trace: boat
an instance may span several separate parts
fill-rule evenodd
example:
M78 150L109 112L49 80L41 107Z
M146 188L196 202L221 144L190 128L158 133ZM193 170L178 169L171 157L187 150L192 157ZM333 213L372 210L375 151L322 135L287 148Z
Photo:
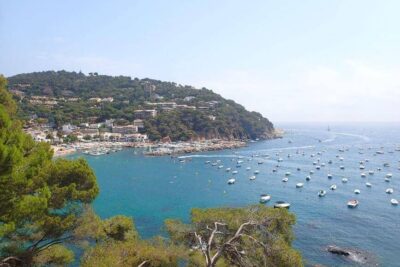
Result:
M332 190L336 190L337 188L338 187L334 184L335 185L331 185L330 189Z
M282 182L288 182L289 179L286 177L282 179Z
M260 165L264 163L265 162L259 161L258 162L259 166Z
M262 194L260 197L260 203L264 203L268 202L271 198L271 196L267 194Z
M256 178L256 176L252 175L254 176L250 176L249 179L251 180L255 180Z
M368 175L374 175L374 171L372 170L371 169L368 173L370 174Z
M318 164L316 167L317 170L320 170L321 168Z
M226 168L226 172L230 172L231 170L231 168Z
M388 194L392 194L394 192L393 188L388 188L388 190L387 188L385 192Z
M354 192L356 194L360 194L361 192L359 189L355 189Z
M384 163L383 166L386 167L390 167L390 164L388 163Z
M254 174L258 175L256 174L259 174L259 170L255 170L254 173Z
M314 171L312 169L309 173L310 175L314 174Z
M351 208L354 208L358 206L359 202L358 200L351 200L347 202L347 206Z
M289 209L290 207L290 203L283 201L277 201L276 203L275 201L274 208L285 208Z
M301 167L300 169L298 166L297 171L301 171Z
M318 196L321 197L325 196L326 195L326 191L325 190L321 190L318 192Z
M348 179L346 178L342 178L342 182L345 183L349 182L348 181Z
M328 179L332 179L333 175L332 177L332 174L329 174L327 175Z
M359 167L360 170L364 170L365 168L365 166L361 165Z
M311 180L311 176L307 176L306 179L306 181L310 181Z
M218 169L221 169L225 166L221 165L220 165L219 164Z
M252 169L250 168L252 167L247 167L246 169L247 171Z
M392 173L388 173L387 175L386 173L386 178L392 178L393 174L392 176Z
M367 187L372 187L372 184L368 182L366 184Z
M296 186L296 188L301 188L305 185L302 183L297 183Z
M391 199L391 204L397 206L399 203L400 202L396 199Z
M362 178L366 177L366 174L365 173L361 173L361 177L364 177Z
M344 170L344 166L342 164L340 167L341 170Z
M329 159L328 164L332 164L333 162L334 161L330 160Z
M284 159L280 158L279 157L278 162L282 162L283 160Z
M212 166L216 166L217 164L217 162L215 162L211 163Z
M277 172L277 169L273 169L272 171L273 173Z
M204 162L206 163L204 164L210 164L212 162L208 160Z
M235 183L236 180L233 178L230 179L226 182L231 185Z
M239 172L235 170L236 171L232 171L232 174L237 174Z
M290 172L286 172L285 175L286 176L290 176L292 174Z

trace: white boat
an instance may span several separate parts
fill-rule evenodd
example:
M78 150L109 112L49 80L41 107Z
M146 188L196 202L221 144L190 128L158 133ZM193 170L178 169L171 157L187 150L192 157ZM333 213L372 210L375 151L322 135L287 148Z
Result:
M366 174L365 173L361 173L361 177L364 177L362 178L366 177Z
M392 178L393 174L392 176L392 173L388 173L387 175L386 173L386 178Z
M267 194L262 194L260 197L260 203L264 203L268 202L271 198L271 196Z
M338 187L334 184L335 185L331 185L330 189L332 190L336 190L337 188Z
M346 178L342 178L342 182L345 183L349 182L348 181L348 179Z
M372 170L371 169L368 173L370 174L368 175L374 175L374 171Z
M282 162L283 160L284 159L280 158L279 157L278 162Z
M306 179L306 181L310 181L311 180L311 176L307 176Z
M219 164L218 169L221 169L225 166L221 165L220 165Z
M250 168L252 167L247 167L246 169L247 171L252 169Z
M326 164L325 163L321 163L321 167L325 167Z
M234 184L236 180L233 178L230 179L226 182L231 185L232 184Z
M388 163L384 163L383 166L385 167L389 167L391 165Z
M342 164L340 167L341 170L344 170L345 168Z
M354 208L358 206L359 202L358 200L351 200L347 202L347 206L351 208Z
M296 188L301 188L305 185L302 183L297 183L296 186Z
M260 165L264 163L265 162L259 161L258 162L259 166Z
M333 175L332 177L332 174L329 174L327 175L328 179L332 179Z
M259 170L255 170L254 173L254 174L258 175L256 174L259 174Z
M235 170L236 171L232 171L232 174L237 174L239 172Z
M290 203L283 201L277 201L276 203L275 201L274 208L288 208L286 209L290 208Z
M286 176L290 176L292 174L290 172L286 172L285 175Z
M399 203L400 202L396 199L391 199L391 204L397 206Z
M330 160L329 159L328 164L332 164L333 162L334 161Z
M391 179L386 177L385 180L385 182L390 182L391 180Z
M321 190L318 192L318 196L321 197L325 196L326 195L326 191L325 190Z
M251 180L255 180L256 178L256 176L252 175L254 176L250 176L249 179Z
M354 192L356 194L360 194L361 192L359 189L355 189Z
M366 184L367 187L372 187L372 184L368 182Z
M205 161L205 164L210 164L212 162L210 161Z
M387 195L388 194L392 194L394 192L393 188L389 188L387 189L386 190Z
M316 169L319 170L322 168L318 165L317 167L316 165Z
M211 163L212 166L216 166L217 164L217 162L215 162Z
M282 182L288 182L289 179L286 177L282 179Z
M226 168L226 172L230 172L231 170L231 168Z
M360 165L359 169L362 170L366 169L365 168L365 167L366 166Z

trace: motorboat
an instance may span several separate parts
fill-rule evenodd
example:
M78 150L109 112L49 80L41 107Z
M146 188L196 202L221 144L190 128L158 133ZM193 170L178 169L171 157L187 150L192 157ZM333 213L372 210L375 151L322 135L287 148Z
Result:
M388 194L392 194L394 192L393 188L389 188L387 189L386 190L387 195Z
M332 190L336 190L337 188L338 187L334 184L332 185L331 185L330 189Z
M358 206L359 202L358 200L351 200L347 202L347 206L350 208L354 208Z
M399 203L400 202L396 199L391 199L391 204L397 206Z
M226 172L230 172L231 170L231 168L226 168Z
M233 178L230 179L226 182L231 185L235 183L236 180Z
M368 175L374 175L374 171L372 170L371 169L368 173L370 174Z
M288 182L289 179L286 177L282 179L282 182Z
M318 196L320 197L324 197L326 195L326 191L325 190L321 190L318 192Z
M302 183L297 183L296 186L296 188L301 188L305 185Z
M254 173L255 175L259 174L259 170L255 170Z
M392 173L388 173L387 175L386 173L386 178L392 178L393 174L392 176Z
M360 194L361 192L359 189L355 189L354 192L356 194Z
M251 180L255 180L256 178L256 176L254 175L252 176L250 176L249 179Z
M365 173L361 173L361 177L363 178L367 176L366 175Z
M306 181L310 181L311 180L311 176L307 176L306 179Z
M246 169L247 171L252 169L250 168L252 167L247 167Z
M271 198L271 196L267 194L262 194L260 197L260 203L264 203L268 202Z
M345 166L341 165L340 168L342 170L346 169L345 168Z
M368 182L366 184L367 187L372 187L372 184Z
M314 174L314 171L312 170L311 169L309 173L310 175Z
M289 209L290 207L290 203L283 201L277 201L276 203L275 201L274 208L285 208Z
M285 175L286 176L290 176L292 174L290 172L286 172Z
M221 165L220 165L219 164L218 169L221 169L225 166Z
M359 168L360 170L364 170L365 168L365 166L364 165L360 165Z
M239 172L235 170L236 171L232 171L232 174L237 174Z
M332 177L332 174L329 174L327 175L328 179L332 179L333 175Z

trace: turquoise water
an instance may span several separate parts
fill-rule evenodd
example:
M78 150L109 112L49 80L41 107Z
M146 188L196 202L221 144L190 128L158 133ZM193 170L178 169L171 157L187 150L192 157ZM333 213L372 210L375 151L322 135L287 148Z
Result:
M299 249L309 264L318 263L330 266L351 266L355 264L325 251L326 246L331 244L365 251L372 260L379 262L379 266L400 266L400 206L396 207L390 204L391 197L400 200L400 152L394 150L400 145L400 126L387 124L356 124L332 125L329 133L324 125L293 124L280 126L286 130L285 138L276 140L250 143L248 147L232 150L202 153L190 156L192 160L182 163L170 157L144 157L139 150L128 149L109 155L97 157L85 156L97 174L101 192L94 204L95 211L104 218L119 214L123 214L134 217L137 228L144 239L162 233L163 220L170 217L188 220L191 207L241 206L258 203L260 193L269 193L272 197L269 206L279 199L291 202L290 211L294 212L298 219L295 228L296 239L294 246ZM238 171L235 185L228 185L227 180L233 176L224 170L228 167ZM359 160L370 159L365 165L366 178L360 177ZM359 199L360 205L354 209L347 208L346 204L349 199ZM280 156L284 159L277 173L271 172ZM312 163L318 159L327 165L318 171ZM224 168L220 169L204 162L220 160ZM244 161L241 168L234 167L238 156L243 156ZM255 181L247 179L257 168L260 172ZM319 198L316 193L321 189L325 189L328 194L323 198ZM388 183L384 181L385 174L393 173L392 181ZM292 172L286 184L281 181L287 171ZM314 170L311 181L306 182L305 178L310 170ZM391 196L384 192L389 186L395 189ZM304 182L304 187L300 189L294 188L297 182ZM329 190L330 184L337 184L337 191ZM345 185L341 181L341 177L347 177L350 181ZM375 155L376 150L384 150L384 155ZM372 189L365 186L367 180L373 184ZM357 188L361 190L361 194L356 196L353 192ZM374 175L368 175L368 170L376 170ZM328 173L333 174L333 179L326 178ZM390 167L383 167L384 162L390 163ZM252 167L252 171L245 171L247 166ZM344 165L346 169L340 170L339 165ZM338 152L342 148L349 149L344 152ZM257 164L259 160L264 161L262 165ZM337 156L345 158L341 162ZM382 167L382 171L377 171L377 167ZM331 159L334 164L327 164ZM269 153L269 158L263 157ZM261 157L252 157L257 154Z

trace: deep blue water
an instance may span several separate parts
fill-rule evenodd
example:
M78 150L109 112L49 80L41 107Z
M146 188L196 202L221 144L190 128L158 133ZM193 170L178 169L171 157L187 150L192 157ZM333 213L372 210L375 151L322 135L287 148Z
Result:
M273 196L268 206L279 200L285 200L291 203L290 211L296 214L297 222L295 229L296 240L294 245L309 263L319 263L328 266L353 266L354 264L340 257L325 252L326 246L333 244L344 247L350 247L365 251L378 262L380 266L400 266L400 206L396 207L390 204L391 197L400 200L400 152L394 150L400 146L400 125L388 124L351 124L331 125L331 132L326 131L327 125L308 124L277 125L286 130L284 139L252 143L242 149L202 153L190 156L193 160L182 163L169 157L144 157L139 150L128 149L109 155L97 157L85 156L97 174L101 192L94 204L95 211L104 218L120 214L132 216L141 235L145 238L162 233L163 220L167 218L180 218L187 221L192 207L241 206L258 203L260 193L267 193ZM228 167L238 170L235 185L228 185L227 180L233 176L224 170ZM366 178L360 177L359 160L370 159L365 165ZM345 205L349 199L358 199L361 203L356 209L350 209ZM207 160L215 161L219 159L224 168L220 169L204 163ZM277 173L271 172L280 156L284 159ZM312 163L318 159L327 165L318 171ZM292 173L287 184L280 181L288 170ZM235 165L238 156L244 156L242 167L237 169ZM257 168L260 172L255 181L247 179ZM321 189L325 189L328 194L323 198L319 198L316 193ZM392 181L388 183L383 180L388 172L393 173ZM311 170L315 170L311 180L306 183L305 178ZM300 189L294 188L297 182L304 182L304 188ZM394 188L394 194L389 195L384 192L389 187ZM329 190L330 184L337 184L337 191ZM341 177L347 177L350 181L345 185L341 181ZM384 150L384 155L375 155L376 150ZM372 189L365 186L367 180L373 184ZM353 192L357 188L361 190L361 194L356 196ZM374 175L368 175L368 170L376 170ZM328 172L333 174L332 181L327 178ZM383 167L384 161L390 163L390 167ZM270 154L269 160L261 155ZM339 165L344 165L346 169L340 170ZM252 171L245 171L248 166L252 167ZM349 149L344 152L338 152L342 148ZM377 167L382 167L381 172L377 171ZM260 158L252 158L257 153ZM345 158L341 162L337 156ZM258 160L266 163L258 165ZM327 164L332 159L333 164ZM359 154L361 147L363 154Z

